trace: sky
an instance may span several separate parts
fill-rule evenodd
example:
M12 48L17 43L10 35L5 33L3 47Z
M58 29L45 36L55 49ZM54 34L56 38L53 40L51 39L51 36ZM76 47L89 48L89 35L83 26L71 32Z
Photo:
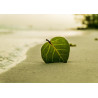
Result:
M32 27L33 29L37 29L41 30L39 29L45 30L43 29L47 30L45 29L50 30L63 30L71 28L77 28L75 27L82 25L75 20L75 15L69 14L3 14L5 15L1 14L0 17L0 26L16 27L20 28L24 27L22 28L30 28Z

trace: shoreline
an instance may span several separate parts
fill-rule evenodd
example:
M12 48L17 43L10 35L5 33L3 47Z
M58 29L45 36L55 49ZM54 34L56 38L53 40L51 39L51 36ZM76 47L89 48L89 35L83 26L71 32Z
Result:
M97 53L98 47L98 41L95 41L94 39L97 35L97 34L95 35L90 35L71 37L67 38L70 44L71 43L76 44L76 47L71 47L70 54L68 61L68 63L57 63L45 64L41 57L41 50L40 50L42 45L40 44L36 46L29 49L26 54L27 55L26 59L21 62L14 67L8 70L7 72L0 74L0 83L98 83L98 70L97 72L98 66L98 51Z
M24 49L21 54L21 56L22 54L21 59L17 59L19 60L14 62L8 66L3 70L4 69L1 69L0 74L7 72L7 71L16 66L20 63L26 59L27 55L26 55L30 48L36 47L38 44L32 46L28 46L30 47Z
M36 50L36 47L37 47L37 50L41 45L39 44L39 45L36 45L30 48L29 48L29 50L26 52L26 56L25 56L26 58L21 61L22 61L12 67L13 67L7 70L5 72L0 73L0 83L10 83L10 82L2 82L2 78L5 78L5 77L2 77L2 75L5 75L5 74L9 73L10 75L13 75L10 73L11 71L14 72L13 70L17 70L18 67L18 71L23 69L21 69L21 63L23 64L25 62L25 65L26 64L29 58L28 57L31 54L31 51L33 51L33 49ZM29 64L32 64L32 62L30 62ZM17 76L17 71L15 71ZM15 82L12 82L12 83L15 83ZM21 83L20 81L19 83ZM6 77L6 78L8 78ZM32 57L32 56L31 56ZM23 66L22 66L23 67ZM5 79L4 79L5 80ZM9 81L9 80L8 80ZM17 82L16 82L17 83Z

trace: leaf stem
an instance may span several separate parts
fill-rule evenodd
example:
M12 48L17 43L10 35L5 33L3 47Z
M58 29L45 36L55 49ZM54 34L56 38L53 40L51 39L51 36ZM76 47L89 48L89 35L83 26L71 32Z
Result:
M45 40L49 42L49 44L53 45L52 44L48 39L47 39Z

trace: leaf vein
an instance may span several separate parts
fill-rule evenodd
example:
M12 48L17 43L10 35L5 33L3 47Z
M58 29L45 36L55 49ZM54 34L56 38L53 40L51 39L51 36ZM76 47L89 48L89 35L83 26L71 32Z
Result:
M56 45L67 45L65 44L53 44Z
M59 56L63 61L64 63L64 60L60 54L54 46L52 43L52 45L53 47L56 51Z
M48 44L46 46L42 51L42 52L47 48Z
M46 62L47 60L47 53L48 55L50 48L50 44L47 52L46 55Z
M55 50L55 48L52 55L52 61L53 63L53 58Z
M53 42L59 40L60 38L57 39L52 41Z
M67 50L65 49L56 49L59 50Z

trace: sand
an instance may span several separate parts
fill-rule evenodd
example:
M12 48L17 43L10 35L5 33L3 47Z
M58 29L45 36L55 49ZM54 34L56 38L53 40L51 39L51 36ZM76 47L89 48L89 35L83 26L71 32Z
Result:
M7 72L0 74L0 83L98 83L98 41L95 41L94 38L98 36L98 35L91 34L87 35L89 34L83 36L71 37L67 38L69 42L78 45L75 47L71 47L70 56L68 62L69 63L59 63L45 64L42 59L41 56L40 50L42 45L38 45L33 48L30 49L27 53L27 57L25 60L18 64L14 67L7 71Z

